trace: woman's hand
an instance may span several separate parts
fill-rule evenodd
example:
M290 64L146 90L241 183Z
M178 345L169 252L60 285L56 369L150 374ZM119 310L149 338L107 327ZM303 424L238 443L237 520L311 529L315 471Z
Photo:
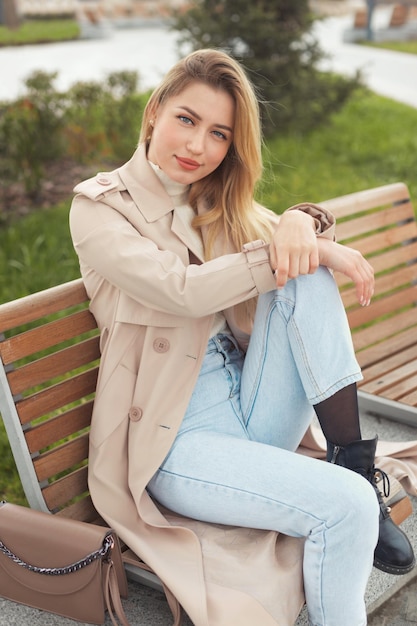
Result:
M319 256L317 239L314 228L314 219L309 215L301 211L294 210L282 213L278 226L273 234L270 249L270 259L271 267L275 272L277 288L283 288L288 280L296 277L301 274L310 274L315 272L319 264Z
M332 270L341 272L350 278L356 287L356 293L359 303L363 306L369 305L374 291L374 270L367 260L363 257L361 253L354 249L323 238L317 238L319 253L319 258L320 264L326 266Z

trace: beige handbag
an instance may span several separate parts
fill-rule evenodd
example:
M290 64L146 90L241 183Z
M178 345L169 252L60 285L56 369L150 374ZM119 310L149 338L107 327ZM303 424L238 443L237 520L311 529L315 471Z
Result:
M109 612L113 625L117 626L116 615L123 626L129 626L119 597L127 597L127 583L117 535L109 528L53 515L10 503L0 502L0 596L10 600L86 623L103 624L105 620L105 609Z

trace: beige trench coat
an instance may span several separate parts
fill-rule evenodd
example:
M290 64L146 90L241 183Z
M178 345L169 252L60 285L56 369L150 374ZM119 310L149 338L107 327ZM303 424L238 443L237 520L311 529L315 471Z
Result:
M224 309L230 328L243 345L248 338L236 325L233 315L233 305L274 288L275 284L268 260L268 247L262 244L251 244L243 251L225 255L200 265L189 265L189 250L195 254L187 226L173 209L171 200L147 161L143 147L139 147L130 161L118 170L97 176L78 185L70 214L71 233L94 316L101 331L102 356L90 437L89 484L94 504L101 515L131 549L153 568L178 599L196 626L289 626L293 624L304 602L302 579L302 540L282 536L270 531L255 531L204 524L162 513L146 492L146 485L169 451L189 401L201 365L215 312ZM312 206L305 209L324 223L325 236L333 236L333 216ZM268 211L271 221L278 218Z

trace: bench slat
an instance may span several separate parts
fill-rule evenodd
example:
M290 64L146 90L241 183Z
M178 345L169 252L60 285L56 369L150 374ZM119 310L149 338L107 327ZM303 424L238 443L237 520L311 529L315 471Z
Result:
M64 374L69 371L74 370L86 364L96 360L100 358L99 343L99 337L95 336L90 338L59 351L41 358L10 372L8 376L9 382L13 395L16 395Z
M398 248L405 243L409 244L417 237L417 225L411 222L407 222L406 224L378 233L372 234L355 241L353 246L357 249L366 257L373 255L381 251L394 247Z
M389 242L389 232L400 223L407 220L411 223L414 216L410 202L388 208L383 211L378 211L359 217L339 223L337 227L338 239L346 241L353 238L369 233L377 231L379 229L385 229L381 235L381 241L385 239L388 246Z
M50 510L55 510L61 508L75 498L88 491L88 468L86 466L80 468L68 475L62 478L57 480L43 489L43 494Z
M395 313L400 309L399 299L392 298L388 299L390 293L394 292L398 294L412 282L417 278L414 267L407 267L396 270L393 270L388 274L376 278L375 282L376 294L380 297L387 293L387 299L384 306L386 307L384 314ZM374 298L371 303L372 311L368 308L363 308L358 304L355 287L351 286L341 291L343 303L350 316L351 331L354 331L358 327L378 317L376 307L375 307L377 300ZM352 315L355 311L355 316Z
M97 380L97 369L93 368L56 384L44 390L42 390L16 403L18 413L22 424L26 424L31 421L61 408L86 396L94 394Z
M88 458L88 432L53 449L34 459L34 467L37 475L40 482L47 480L67 470L84 461Z
M398 311L403 308L417 303L417 286L412 286L399 292L382 298L378 300L374 300L370 306L357 309L347 313L351 329L354 331L358 326L378 320L378 324L385 322L378 319L393 312ZM370 336L375 333L380 334L380 329L376 328L377 324L374 324L371 328L366 329ZM368 343L362 330L354 333L354 337L360 333L365 340L365 344L373 342L372 338ZM417 315L417 311L413 309L415 319ZM400 314L394 318L400 317Z
M414 309L410 309L396 315L394 321L390 318L386 320L382 320L371 326L353 333L353 340L356 352L356 356L360 359L362 358L362 350L379 342L385 341L387 338L392 337L398 333L411 327L415 329L416 323L416 313Z
M64 508L56 513L57 515L61 515L68 518L75 519L86 522L100 524L104 524L94 507L90 496L88 496Z
M415 327L407 327L407 328L388 338L386 338L375 345L373 345L361 351L356 354L359 363L363 369L367 368L381 361L384 361L388 356L404 350L409 346L413 346L417 341L417 332Z
M328 208L334 213L338 220L341 218L377 207L381 207L411 199L408 189L404 183L399 182L381 186L377 188L369 189L349 194L328 200L321 201L320 204L324 207Z
M380 315L384 315L397 312L403 305L403 301L410 299L410 283L417 282L417 265L412 265L389 271L388 273L376 277L375 282L375 294L378 294L372 301L370 307L362 307L358 304L355 287L343 290L341 294L344 305L348 312L351 328L353 331L358 327L375 319ZM378 312L379 303L382 301L381 297L387 294L384 300L384 309L382 314ZM411 294L411 303L417 302L417 297L415 301ZM390 294L396 295L392 298Z
M26 441L31 454L39 452L49 446L54 444L61 439L68 437L73 434L88 428L90 424L93 404L93 400L90 400L33 427L25 432Z
M80 278L73 281L52 287L43 291L20 298L11 302L2 304L0 308L0 326L1 332L32 322L41 318L84 303L88 300L83 282Z
M365 383L362 387L363 390L369 393L377 393L381 394L398 383L404 381L410 381L414 372L417 370L417 359L413 359L405 363L396 368L389 371L388 370L378 377Z
M411 392L417 391L417 374L405 379L393 386L388 389L384 392L384 396L392 400L398 401L402 401L403 397Z
M32 329L10 338L0 344L0 351L4 364L6 365L71 339L75 336L88 332L96 328L96 324L93 315L87 310L83 310L63 318L55 320L37 328Z
M414 272L417 277L417 242L409 245L403 245L382 253L376 254L369 259L375 272L375 276L383 272L389 271L401 265L406 264L415 265ZM338 272L335 276L339 287L343 294L346 286L351 284L350 278Z
M366 368L366 381L372 381L381 377L385 374L410 362L417 359L417 343L413 344L410 347L408 343L406 349L398 351L398 349L394 354L386 353L385 357L382 362L380 362Z

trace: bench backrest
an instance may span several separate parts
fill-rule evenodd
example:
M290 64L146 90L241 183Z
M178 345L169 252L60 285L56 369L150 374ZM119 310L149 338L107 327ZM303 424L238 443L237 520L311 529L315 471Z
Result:
M0 408L22 483L30 506L86 521L94 521L97 516L88 494L87 480L88 434L97 376L99 353L98 333L94 319L88 310L88 300L82 281L78 279L0 306L0 387ZM417 229L407 187L399 183L372 190L357 193L321 203L333 210L338 218L338 239L356 247L370 259L376 271L376 292L372 305L363 309L357 303L352 285L341 275L337 276L353 334L356 351L365 373L365 384L376 385L384 366L390 349L393 359L403 359L398 349L405 345L413 363L407 363L403 378L410 374L410 367L417 371L417 312L414 305L417 300ZM411 393L412 402L407 408L417 406L417 393Z
M0 355L3 366L0 370L0 408L22 483L30 506L85 521L93 521L98 517L88 495L87 480L88 434L97 376L99 353L98 333L95 321L88 309L88 300L81 278L0 306Z
M398 415L409 416L409 422L414 424L417 416L417 228L414 211L407 186L401 182L352 194L321 203L336 214L338 240L359 250L371 263L375 272L375 294L369 307L361 307L357 302L354 288L343 275L337 274L337 278L352 332L356 354L364 375L364 380L360 385L361 394L372 395L372 402L378 412L394 418Z

